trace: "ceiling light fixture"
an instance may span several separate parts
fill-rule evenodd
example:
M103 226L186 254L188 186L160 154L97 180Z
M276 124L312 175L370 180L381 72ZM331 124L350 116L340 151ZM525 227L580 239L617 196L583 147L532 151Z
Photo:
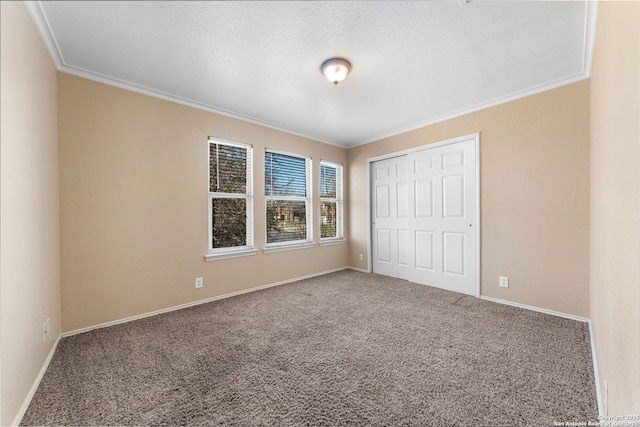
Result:
M351 64L348 60L341 58L337 58L337 57L328 59L322 63L321 67L322 74L330 81L335 85L341 82L346 78L349 73L351 69Z

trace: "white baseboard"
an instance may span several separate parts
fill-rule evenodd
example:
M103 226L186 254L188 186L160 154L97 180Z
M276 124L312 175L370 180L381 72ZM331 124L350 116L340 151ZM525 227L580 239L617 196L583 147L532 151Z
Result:
M360 272L365 273L369 273L371 272L366 269L362 269L351 266L347 267L346 268L351 270Z
M604 411L599 379L598 368L596 356L595 345L592 322L589 319L588 323L589 329L590 342L594 375L597 402L598 412L598 416L604 416L608 415L603 412Z
M573 315L526 305L504 300L484 296L480 296L481 299L498 303L517 307L539 312L556 316L587 323L588 325L594 378L597 404L598 415L603 415L603 405L600 387L594 337L593 332L593 328L591 320L583 317Z
M78 329L63 333L61 337L67 337L93 330L133 321L152 316L186 308L202 304L264 289L290 283L347 269L350 267L342 267L335 269L329 270L272 283L251 288L230 293L216 296L158 310L103 323L83 328Z
M61 338L61 335L59 335L56 340L42 366L36 378L23 402L11 425L14 426L18 426L22 420L37 390L44 375L47 370L56 350Z
M370 273L366 270L348 266L298 277L213 297L138 315L79 329L61 334L57 339L39 372L12 425L19 425L54 355L61 338L67 337L92 330L132 321L148 317L210 302L285 284L348 269L365 273ZM602 399L600 390L594 338L592 324L589 319L573 315L555 311L485 296L480 296L481 299L493 302L517 307L587 323L589 330L590 341L598 410L598 414L602 416Z
M589 319L582 317L570 314L560 312L527 305L500 299L484 296L480 296L481 299L501 304L513 306L529 310L543 313L559 317L565 318L582 322L589 322Z

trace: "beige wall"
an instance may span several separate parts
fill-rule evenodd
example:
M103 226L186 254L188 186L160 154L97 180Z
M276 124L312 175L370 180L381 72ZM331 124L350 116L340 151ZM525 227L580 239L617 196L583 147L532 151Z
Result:
M591 82L591 265L590 304L601 390L609 415L640 414L640 205L640 158L639 154L640 136L640 2L620 3L604 2L600 4ZM608 396L605 396L604 381L608 385Z
M589 317L588 291L589 251L589 82L577 83L449 120L349 150L350 265L360 268L366 268L368 226L364 220L368 208L366 175L367 159L374 157L480 131L481 241L481 295L492 297L583 317ZM509 289L497 287L500 274L509 277ZM358 254L365 254L365 261L358 261Z
M349 150L345 150L240 121L57 73L22 2L2 2L1 255L1 425L13 422L61 330L70 331L249 288L350 265L364 270L367 266L367 158L480 131L481 191L481 295L488 296L593 319L601 387L608 381L608 414L640 413L640 229L640 104L640 3L601 4L592 79L459 117ZM264 208L262 162L265 146L310 155L314 161L314 183L318 182L318 160L327 159L345 163L347 212L345 232L350 244L207 262L202 259L207 250L207 139L209 135L252 144L255 150L256 248L264 247ZM47 316L52 320L52 337L42 344L41 327ZM510 276L510 289L498 288L498 275ZM193 279L204 276L204 289L194 290ZM320 227L315 223L314 235L317 242ZM61 205L58 229L58 187Z
M0 147L1 169L0 185L1 201L0 223L1 343L1 425L8 425L17 420L23 405L39 373L60 333L59 233L58 220L58 169L57 165L56 70L23 2L3 2L1 4L1 119ZM51 332L45 343L42 339L42 323L50 317Z
M263 155L265 147L313 156L315 184L319 182L319 160L324 159L346 163L346 150L226 117L112 87L61 73L59 77L59 133L62 317L63 331L70 331L228 293L346 266L347 244L267 254L260 252L255 256L209 262L202 259L208 250L207 227L208 155L208 135L251 144L254 148L255 232L256 248L263 249L265 242ZM204 277L204 289L194 289L194 277ZM315 221L314 237L319 240L319 223ZM319 217L319 201L314 204L315 217Z

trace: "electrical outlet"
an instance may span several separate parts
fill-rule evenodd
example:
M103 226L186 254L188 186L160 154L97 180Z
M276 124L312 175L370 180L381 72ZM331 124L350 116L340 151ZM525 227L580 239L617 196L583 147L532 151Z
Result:
M202 288L203 286L203 279L202 277L198 277L196 278L195 279L195 288Z
M47 318L42 327L42 339L44 343L49 334L50 328L50 320L51 319Z
M363 261L364 259L364 258L363 254L359 254L359 261Z
M501 287L508 288L509 284L509 280L507 276L500 276L499 279L499 286Z

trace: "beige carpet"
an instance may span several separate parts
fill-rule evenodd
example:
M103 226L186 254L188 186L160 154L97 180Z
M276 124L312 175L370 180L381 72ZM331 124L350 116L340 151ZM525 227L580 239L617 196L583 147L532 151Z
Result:
M343 271L61 339L53 360L22 422L26 425L252 425L501 426L553 425L555 421L594 421L597 415L592 365L587 324L507 306L378 275Z

